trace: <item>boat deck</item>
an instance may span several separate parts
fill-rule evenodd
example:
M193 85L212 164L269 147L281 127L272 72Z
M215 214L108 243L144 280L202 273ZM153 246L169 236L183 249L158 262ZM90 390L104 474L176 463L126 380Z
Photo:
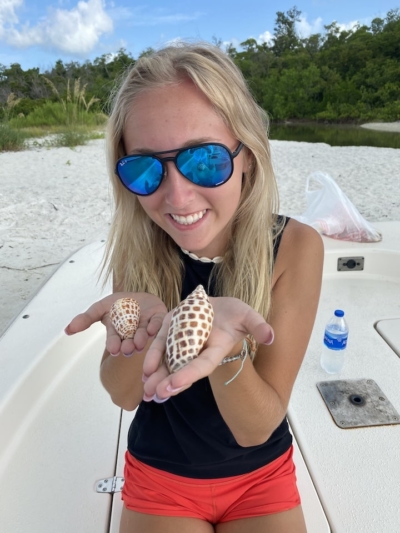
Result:
M344 429L335 423L316 385L317 382L325 381L366 379L375 381L396 410L400 413L400 233L396 223L381 223L384 239L378 244L356 244L325 239L325 256L324 279L318 313L306 356L296 382L289 407L288 417L333 532L338 533L398 533L400 529L400 509L396 502L400 495L400 425L385 425ZM344 369L340 375L328 375L319 365L324 328L335 309L344 309L349 327L349 336ZM337 271L338 257L364 256L364 271Z

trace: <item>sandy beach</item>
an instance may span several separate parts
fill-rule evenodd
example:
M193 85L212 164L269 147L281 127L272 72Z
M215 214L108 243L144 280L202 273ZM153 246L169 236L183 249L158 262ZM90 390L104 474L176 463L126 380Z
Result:
M399 133L400 131L400 121L394 121L396 122L384 123L377 122L371 123L366 123L361 125L361 127L368 129L387 132L394 132Z
M112 203L105 162L104 140L98 140L74 149L34 147L26 151L0 153L0 335L59 264L80 247L107 234L111 218ZM307 176L313 171L322 171L330 174L368 222L400 220L400 199L399 186L400 150L385 148L357 147L332 147L321 143L317 144L281 141L272 141L272 156L281 197L281 212L290 215L301 215L306 207L305 185Z

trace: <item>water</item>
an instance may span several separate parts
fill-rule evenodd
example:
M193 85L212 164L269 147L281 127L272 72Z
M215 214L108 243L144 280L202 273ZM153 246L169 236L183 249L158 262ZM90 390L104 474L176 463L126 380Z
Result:
M324 345L323 344L321 359L321 366L327 373L332 374L339 374L342 370L344 366L345 358L345 350L333 350Z
M332 146L368 146L394 148L400 148L400 133L392 132L384 132L363 128L359 126L339 125L331 125L311 123L293 124L276 124L272 123L270 127L270 138L273 140L281 140L305 142L316 143L325 143Z

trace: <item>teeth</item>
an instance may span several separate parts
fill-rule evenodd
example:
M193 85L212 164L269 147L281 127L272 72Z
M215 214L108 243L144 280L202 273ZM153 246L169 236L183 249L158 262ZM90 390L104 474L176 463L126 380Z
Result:
M206 210L194 214L186 217L184 216L180 216L171 214L171 216L174 220L183 225L190 225L196 222L202 218L206 212Z

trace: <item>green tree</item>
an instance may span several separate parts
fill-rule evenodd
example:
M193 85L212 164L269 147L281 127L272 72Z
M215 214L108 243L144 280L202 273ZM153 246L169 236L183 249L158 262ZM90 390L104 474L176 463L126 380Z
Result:
M295 6L286 12L286 13L278 11L276 16L275 27L274 25L273 50L276 56L280 56L289 51L294 51L300 45L300 40L296 30L296 22L300 21L301 12Z

